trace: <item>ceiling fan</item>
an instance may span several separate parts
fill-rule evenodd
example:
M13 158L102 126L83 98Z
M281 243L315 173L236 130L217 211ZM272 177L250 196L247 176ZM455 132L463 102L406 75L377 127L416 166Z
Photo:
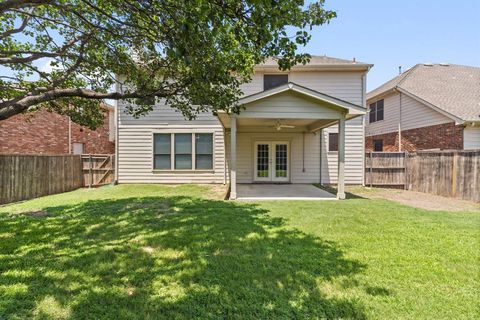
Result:
M279 131L283 128L295 128L295 126L291 125L286 125L281 123L281 120L278 119L273 126L277 131Z

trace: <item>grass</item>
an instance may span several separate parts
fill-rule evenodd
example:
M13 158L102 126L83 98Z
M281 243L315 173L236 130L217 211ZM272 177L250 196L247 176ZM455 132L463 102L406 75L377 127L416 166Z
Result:
M0 208L0 319L225 319L334 319L478 319L480 214L429 211L407 207L388 201L357 198L344 201L251 203L223 201L207 186L182 186L122 185L94 190L81 190L37 199Z

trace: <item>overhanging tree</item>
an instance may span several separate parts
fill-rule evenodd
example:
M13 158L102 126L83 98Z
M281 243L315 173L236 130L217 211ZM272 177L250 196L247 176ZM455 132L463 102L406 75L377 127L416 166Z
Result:
M253 67L269 56L278 56L280 69L287 69L295 64L308 62L308 55L296 53L298 46L306 44L310 39L309 31L315 26L327 23L335 16L335 12L323 9L323 0L305 6L303 0L102 0L3 0L0 4L0 119L41 107L70 116L74 122L94 128L103 122L99 101L103 99L126 99L134 102L127 111L136 116L144 115L152 109L151 100L163 99L174 108L179 110L188 118L194 118L198 112L223 110L238 112L237 100L240 94L239 85L249 80L253 72ZM123 87L121 91L111 89L114 84Z

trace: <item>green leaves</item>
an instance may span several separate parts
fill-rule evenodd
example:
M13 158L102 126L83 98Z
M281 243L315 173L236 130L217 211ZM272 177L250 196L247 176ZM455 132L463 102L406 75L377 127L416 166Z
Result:
M263 62L268 56L278 56L280 69L287 69L298 63L308 62L308 55L296 53L299 46L305 46L310 40L309 30L314 26L326 23L335 16L335 12L323 10L323 0L305 6L304 1L294 0L263 1L243 0L174 0L152 1L102 0L63 0L55 2L24 4L20 9L12 7L0 16L0 65L10 69L11 78L0 78L3 90L0 105L0 119L19 112L23 112L33 105L45 103L54 105L57 112L73 112L72 108L79 111L74 121L93 128L98 125L93 105L99 106L99 99L132 99L137 102L154 97L165 100L188 118L193 118L199 112L225 110L238 113L236 102L241 94L239 88L241 84L250 80L254 65ZM146 115L152 108L151 104L135 103L128 110L136 116ZM131 89L119 94L110 90L118 75L122 80L122 86ZM43 64L47 57L50 62L48 69Z

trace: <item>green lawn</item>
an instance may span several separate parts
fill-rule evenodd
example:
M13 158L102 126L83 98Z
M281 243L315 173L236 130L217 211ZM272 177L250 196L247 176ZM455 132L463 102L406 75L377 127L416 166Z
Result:
M384 200L352 199L344 201L246 203L223 201L206 186L180 186L124 185L93 190L82 190L37 199L0 208L0 319L193 319L312 319L325 318L364 319L478 319L480 219L479 213L437 212L415 209Z

